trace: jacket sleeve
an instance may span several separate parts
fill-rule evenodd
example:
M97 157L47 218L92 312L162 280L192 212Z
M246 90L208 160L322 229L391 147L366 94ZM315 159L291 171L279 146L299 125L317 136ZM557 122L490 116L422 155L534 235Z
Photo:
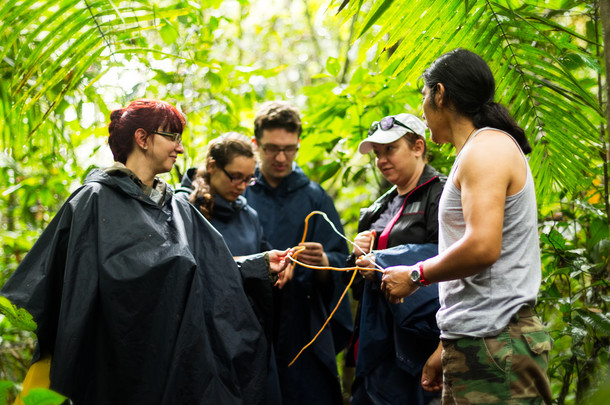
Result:
M272 284L270 280L268 267L263 253L253 254L254 255L244 256L236 259L242 280L245 293L258 319L266 334L270 337L273 315L273 307Z
M428 287L419 289L413 296L409 297L399 304L393 305L389 305L397 327L407 333L417 335L423 338L437 338L439 335L439 331L436 325L435 317L436 313L439 308L438 295L438 288L436 283ZM437 244L406 244L375 252L375 261L384 268L396 265L412 265L429 257L434 256L437 252ZM379 283L382 275L379 273Z
M436 323L436 313L439 308L437 283L427 287L418 289L414 294L404 299L402 303L396 304L388 304L389 310L394 321L393 328L395 351L398 364L405 370L414 375L420 372L425 362L438 345L440 333ZM394 265L411 265L437 254L437 244L405 244L375 253L376 262L385 268Z
M70 233L72 214L69 204L66 203L55 216L1 290L0 294L10 300L13 305L27 310L32 316L37 325L35 332L38 338L38 348L32 362L36 362L41 353L53 353L63 286L63 281L67 259L67 249Z

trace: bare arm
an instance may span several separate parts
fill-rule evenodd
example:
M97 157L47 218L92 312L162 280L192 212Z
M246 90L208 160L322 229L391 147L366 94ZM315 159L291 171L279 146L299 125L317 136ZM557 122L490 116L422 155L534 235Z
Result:
M526 173L525 162L515 143L505 135L496 131L484 131L472 141L471 145L463 151L455 177L455 184L461 191L461 200L466 227L464 236L441 254L425 261L423 266L425 279L430 282L437 282L464 278L477 274L490 266L499 258L501 252L505 197L517 192L525 185ZM418 288L410 280L411 266L397 266L386 270L382 287L391 300L409 295Z

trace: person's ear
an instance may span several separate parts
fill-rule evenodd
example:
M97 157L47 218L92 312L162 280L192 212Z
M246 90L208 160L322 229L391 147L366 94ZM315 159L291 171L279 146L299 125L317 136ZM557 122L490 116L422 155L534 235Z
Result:
M252 137L251 139L251 143L252 141L254 151L257 152L258 150L258 143L256 137Z
M434 98L435 104L438 108L443 107L444 103L445 95L445 89L443 84L441 83L437 83L436 87L436 91L434 95Z
M206 166L206 170L209 175L213 175L216 170L217 166L214 159L210 159Z
M425 142L422 138L418 137L415 142L412 148L412 150L416 156L423 156L425 149Z
M136 143L141 149L146 150L148 149L148 140L149 136L147 131L141 128L138 128L134 134L134 138Z

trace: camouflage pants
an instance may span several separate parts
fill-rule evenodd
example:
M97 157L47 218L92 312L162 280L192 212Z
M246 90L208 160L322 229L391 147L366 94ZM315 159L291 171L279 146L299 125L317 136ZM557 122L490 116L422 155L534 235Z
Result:
M552 345L552 340L541 324L540 320L530 307L523 307L512 319L504 331L497 336L484 338L463 338L455 340L443 340L442 362L443 372L443 392L442 405L483 404L532 404L551 403L551 391L546 371L548 363L548 354Z

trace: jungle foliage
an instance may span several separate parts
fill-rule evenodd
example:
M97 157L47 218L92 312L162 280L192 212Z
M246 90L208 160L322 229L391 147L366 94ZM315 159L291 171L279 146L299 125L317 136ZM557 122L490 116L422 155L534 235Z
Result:
M172 0L115 2L110 0L19 0L0 5L0 235L2 239L0 285L4 283L58 209L92 166L112 163L105 141L109 112L137 97L161 98L178 105L186 115L185 154L166 180L177 184L184 169L201 162L209 139L233 129L250 135L254 111L265 99L290 99L302 109L305 127L298 163L334 197L349 237L354 237L359 208L368 206L386 187L369 156L360 156L355 150L373 121L401 111L421 114L420 74L437 56L458 46L474 50L489 62L497 81L496 101L506 104L528 135L533 148L530 161L537 188L544 279L537 308L555 340L549 371L556 404L598 403L598 388L608 385L610 334L608 276L610 192L608 175L607 78L603 36L610 30L610 1L534 0L530 1L438 0L333 0L281 0L273 1ZM15 397L28 366L35 337L0 315L0 400ZM454 160L451 148L430 145L430 163L446 173Z

